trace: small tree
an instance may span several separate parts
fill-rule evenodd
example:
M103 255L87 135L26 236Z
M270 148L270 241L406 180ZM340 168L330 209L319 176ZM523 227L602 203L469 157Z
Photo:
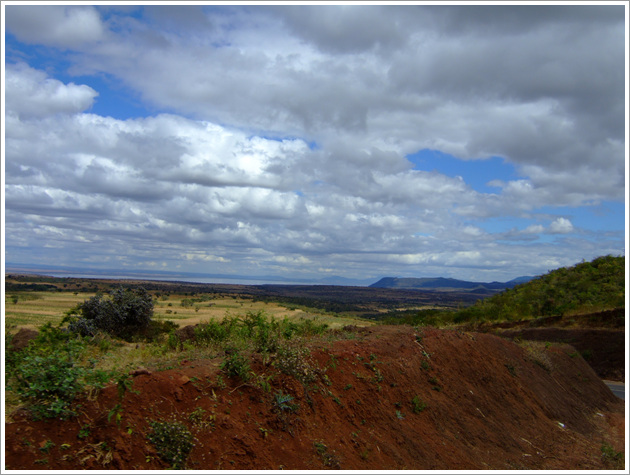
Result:
M153 313L153 298L143 287L136 290L120 288L110 292L109 298L99 294L85 301L77 307L76 311L80 317L69 325L69 329L84 336L93 335L99 330L120 338L127 339L147 329L150 324Z

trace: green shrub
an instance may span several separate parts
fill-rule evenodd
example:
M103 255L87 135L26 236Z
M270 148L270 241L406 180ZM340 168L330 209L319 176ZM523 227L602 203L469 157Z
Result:
M625 456L623 451L617 452L611 445L607 443L603 443L601 447L602 459L607 466L613 469L618 470L624 470L625 466Z
M233 350L226 360L220 366L223 371L230 377L237 377L244 381L248 381L251 377L250 370L250 366L248 360L237 351Z
M76 414L72 407L75 397L89 387L102 388L111 377L110 373L93 369L90 364L81 366L80 362L87 346L83 339L70 332L64 331L48 323L40 328L38 336L24 350L17 352L8 348L5 367L6 373L7 388L15 391L22 401L26 403L34 419L55 418L66 419Z
M85 375L85 369L75 365L67 353L60 351L46 356L31 356L25 358L16 379L17 383L15 388L20 397L30 403L30 409L35 419L48 418L57 418L65 419L76 414L70 406L75 397L83 388L82 380Z
M150 324L153 313L153 300L150 294L142 288L136 290L130 289L125 289L121 287L110 292L110 298L105 298L102 294L98 294L78 305L74 310L80 317L71 321L68 328L72 331L83 336L94 336L99 329L113 336L128 340L135 335L146 331Z
M154 446L163 460L170 464L175 469L184 469L188 457L194 446L192 434L185 425L179 422L162 422L154 421L150 423L152 431L147 437Z
M412 409L413 413L417 414L423 411L426 407L426 403L421 400L418 396L419 395L415 395L412 400Z
M196 344L200 345L223 342L234 336L237 332L239 326L237 317L226 317L220 322L212 320L206 323L197 325L194 330Z

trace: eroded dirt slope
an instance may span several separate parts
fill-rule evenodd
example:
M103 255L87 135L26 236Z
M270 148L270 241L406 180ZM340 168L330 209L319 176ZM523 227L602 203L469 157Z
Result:
M132 390L125 393L119 426L108 414L118 401L117 387L107 387L95 400L83 400L79 418L68 421L29 421L25 414L18 414L5 427L6 469L95 469L164 469L168 467L148 440L150 420L177 420L183 422L195 436L195 445L187 461L187 469L294 469L413 470L446 469L603 469L611 467L602 456L602 443L622 452L624 448L624 404L611 393L585 361L569 345L526 347L490 334L464 332L396 326L356 329L354 338L318 342L312 350L312 358L306 387L294 377L279 373L272 363L255 357L251 367L269 386L218 377L221 360L182 361L179 368L135 376ZM279 411L274 405L275 394L291 394L298 410Z
M547 342L568 343L581 353L600 378L615 381L625 381L625 308L611 310L582 315L546 317L524 322L507 322L484 326L483 331L490 332L506 338Z

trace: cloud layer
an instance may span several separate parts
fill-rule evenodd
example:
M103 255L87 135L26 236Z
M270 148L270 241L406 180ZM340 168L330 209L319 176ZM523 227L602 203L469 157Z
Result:
M605 253L624 253L623 221L606 235L572 223L594 206L625 200L624 8L616 6L524 6L498 7L354 6L146 7L142 9L47 6L6 6L6 28L14 38L6 62L6 233L8 261L23 262L30 256L42 262L217 272L309 276L451 275L462 278L506 278L541 272ZM407 157L428 148L471 162L498 156L519 170L516 178L485 177L496 193L478 191L463 177L441 172L437 161L433 171L419 170ZM133 118L98 115L99 99L106 91L87 84L90 78L104 78L146 105L147 115ZM44 48L50 59L46 70L36 64L32 47Z

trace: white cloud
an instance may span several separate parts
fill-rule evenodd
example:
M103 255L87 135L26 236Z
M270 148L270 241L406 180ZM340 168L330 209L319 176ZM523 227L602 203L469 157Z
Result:
M43 72L29 67L25 63L15 65L7 64L5 69L6 111L8 115L15 114L22 118L43 117L56 114L72 114L84 111L91 107L95 97L99 95L95 90L85 85L65 84L49 77Z
M550 225L548 229L550 233L557 234L566 234L572 232L574 228L570 220L560 217L553 221Z

